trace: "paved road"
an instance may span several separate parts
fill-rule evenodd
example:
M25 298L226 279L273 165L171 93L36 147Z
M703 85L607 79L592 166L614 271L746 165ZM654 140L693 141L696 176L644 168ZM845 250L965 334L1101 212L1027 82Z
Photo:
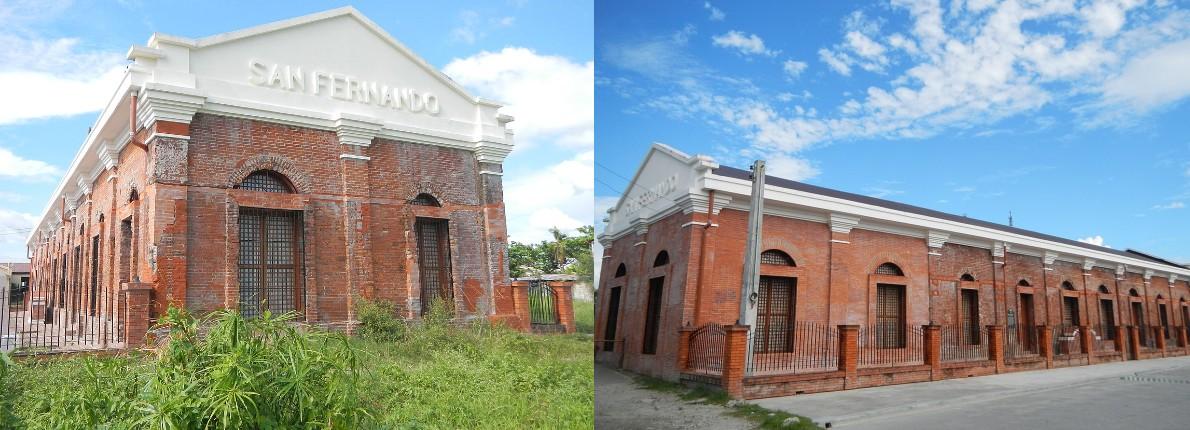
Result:
M988 428L1055 429L1190 429L1190 356L1038 371L1022 372L991 376L758 400L761 406L809 416L820 424L831 423L833 428L854 429L962 429L969 430Z
M595 428L600 429L628 429L635 430L656 429L711 429L740 430L754 428L751 423L743 419L724 415L729 409L719 406L684 402L672 394L639 388L629 374L625 374L597 363L595 367Z

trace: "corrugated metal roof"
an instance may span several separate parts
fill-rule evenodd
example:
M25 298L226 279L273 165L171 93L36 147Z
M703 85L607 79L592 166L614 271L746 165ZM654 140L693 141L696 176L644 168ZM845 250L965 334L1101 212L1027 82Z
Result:
M1186 267L1163 259L1129 249L1124 251L1086 243L1010 226L943 212L917 206L837 190L772 176L766 176L766 185L800 191L911 213L973 225L1060 243L1131 258L1141 259L1178 268ZM713 174L738 179L751 180L751 171L727 166L721 166L712 170Z

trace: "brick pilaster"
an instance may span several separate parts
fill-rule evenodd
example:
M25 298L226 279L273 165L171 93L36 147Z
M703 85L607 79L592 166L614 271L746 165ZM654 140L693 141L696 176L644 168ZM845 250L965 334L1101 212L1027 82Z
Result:
M1139 337L1140 331L1140 327L1134 326L1128 326L1130 348L1134 357L1139 360L1140 356L1140 341Z
M1166 344L1166 340L1161 326L1152 326L1151 331L1156 340L1156 347L1160 352L1163 357L1165 354Z
M1005 368L1003 342L1004 326L998 325L987 325L988 335L988 349L989 359L993 361L996 373L1003 373Z
M513 321L515 322L512 326L519 330L526 332L531 331L531 318L528 297L528 289L531 284L527 281L512 281L511 288L513 297L514 307L513 311L514 315Z
M152 285L147 283L136 282L132 283L123 283L121 291L125 297L123 310L124 336L127 348L138 348L144 345L149 326L149 319L151 303L150 296L152 289Z
M1095 361L1095 341L1093 333L1090 326L1085 325L1079 326L1080 338L1079 340L1083 351L1087 356L1088 364L1093 364Z
M941 345L940 326L936 325L922 325L924 346L923 356L925 364L929 365L931 369L931 380L938 380L943 378L941 370Z
M746 349L749 326L743 325L732 325L725 327L724 352L724 359L722 375L722 384L728 395L734 398L743 398L743 381L746 365Z
M547 284L553 289L554 293L556 309L560 324L563 325L565 333L575 333L574 311L573 309L572 290L574 285L574 281L551 281Z
M1187 349L1188 345L1188 338L1187 333L1185 327L1179 327L1177 331L1178 335L1178 346L1185 350Z
M846 324L850 322L847 318L847 304L852 285L849 268L853 260L853 250L850 244L850 234L836 231L831 231L830 255L830 277L828 307L828 324L835 325Z
M695 328L689 326L685 326L679 329L679 340L676 361L676 367L680 373L688 370L689 354L689 345L691 336L695 329Z
M1127 358L1127 352L1125 349L1126 345L1124 344L1125 334L1126 331L1124 326L1117 326L1114 328L1115 332L1114 344L1116 351L1122 354L1122 358L1126 360Z
M854 388L858 381L857 368L858 370L858 325L838 325L839 340L838 351L838 369L844 372L844 389Z
M1045 360L1047 368L1053 368L1053 357L1054 355L1052 339L1052 332L1048 325L1038 326L1039 334L1038 332L1039 351Z

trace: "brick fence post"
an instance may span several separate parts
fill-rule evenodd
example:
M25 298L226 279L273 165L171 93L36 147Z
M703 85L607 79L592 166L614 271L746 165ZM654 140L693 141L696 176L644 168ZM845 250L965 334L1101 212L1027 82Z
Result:
M1054 355L1052 339L1052 332L1047 325L1038 326L1039 333L1038 334L1039 351L1045 360L1047 368L1053 368L1053 357Z
M1152 326L1151 329L1156 341L1156 346L1159 351L1163 357L1165 356L1166 340L1161 326Z
M150 296L153 287L149 284L138 282L127 282L121 284L121 292L124 297L123 319L124 327L124 336L127 349L139 348L145 345L145 338L149 328L149 320L151 303Z
M730 397L739 399L743 398L743 380L745 373L746 361L746 351L749 326L742 325L725 326L724 351L724 358L722 374L722 383L725 390Z
M839 340L838 351L838 366L839 370L844 372L844 389L854 388L858 381L857 368L858 370L858 325L838 325Z
M685 326L679 329L679 337L678 350L676 360L676 367L680 373L688 370L690 343L691 336L695 329L695 328L689 326Z
M547 284L554 290L556 309L560 324L563 325L565 333L575 333L575 328L572 290L574 285L574 281L563 280L561 281L552 281Z
M1004 326L998 325L987 325L988 335L988 349L989 359L993 361L996 373L1003 373L1005 368L1003 342Z
M524 332L531 332L530 310L528 300L528 290L530 283L527 281L513 281L511 284L514 306L514 312L516 324L515 328Z
M1117 326L1112 329L1116 331L1115 332L1114 344L1116 351L1120 353L1125 361L1127 358L1127 351L1125 351L1124 339L1125 335L1125 326Z
M940 326L931 324L922 326L924 346L923 356L925 363L930 366L931 374L931 380L938 380L942 378L941 365L941 345Z
M1093 364L1095 360L1094 353L1095 340L1094 337L1095 335L1092 331L1090 326L1084 325L1079 327L1080 335L1081 335L1079 340L1083 351L1087 356L1088 364Z
M1129 338L1130 349L1135 357L1135 359L1140 359L1140 338L1139 340L1140 327L1134 326L1127 326L1130 335Z
M1184 350L1186 350L1188 346L1188 339L1187 332L1185 327L1178 327L1178 345ZM1183 351L1184 353L1187 351Z

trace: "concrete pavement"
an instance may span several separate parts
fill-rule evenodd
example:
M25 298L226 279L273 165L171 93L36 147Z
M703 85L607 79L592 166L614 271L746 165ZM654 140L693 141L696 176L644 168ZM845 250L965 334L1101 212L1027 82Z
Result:
M755 426L745 419L724 415L731 410L722 406L694 403L683 401L673 394L640 388L633 380L632 376L596 363L595 368L595 427L599 429L713 429L736 430L750 429Z
M1020 372L989 376L756 400L752 402L764 407L807 416L822 425L830 423L832 428L871 429L1037 428L1056 429L1133 428L1158 429L1190 429L1190 357L1171 358L1110 363L1040 371Z

